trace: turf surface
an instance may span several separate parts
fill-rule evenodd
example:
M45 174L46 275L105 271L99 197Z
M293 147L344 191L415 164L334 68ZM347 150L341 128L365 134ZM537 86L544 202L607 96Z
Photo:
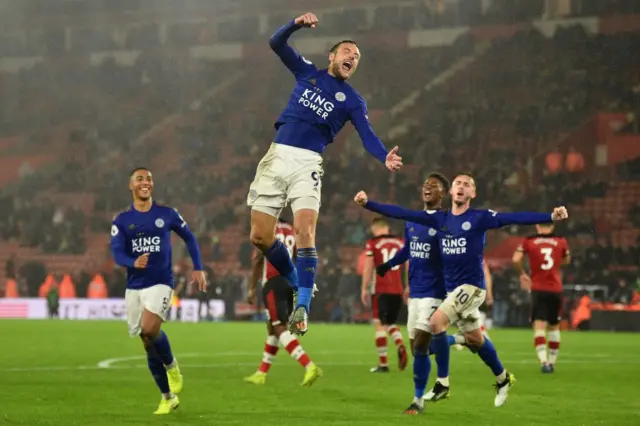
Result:
M23 321L1 320L0 328L0 425L110 425L278 425L397 425L418 424L441 425L597 425L618 426L640 424L640 335L563 332L559 363L554 375L541 375L533 347L532 333L527 330L491 330L491 336L506 367L516 375L517 381L505 406L499 409L493 407L493 376L481 360L466 350L452 350L451 365L452 399L426 406L424 415L413 417L400 414L411 401L413 393L411 365L402 374L392 365L392 372L385 375L370 374L367 370L376 364L372 327L311 324L309 333L300 341L315 363L322 367L325 375L310 388L299 387L304 372L283 350L277 355L266 386L245 384L241 378L254 372L261 361L265 327L260 323L166 324L166 330L185 377L180 409L168 417L151 415L160 399L148 370L140 341L128 338L125 323L93 321ZM395 354L390 353L390 363L396 363Z

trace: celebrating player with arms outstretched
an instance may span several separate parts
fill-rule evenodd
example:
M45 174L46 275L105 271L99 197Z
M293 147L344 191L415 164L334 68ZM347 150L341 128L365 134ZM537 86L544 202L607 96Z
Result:
M407 361L407 355L400 330L396 324L400 311L403 305L403 287L402 272L399 265L389 269L385 274L374 276L374 270L392 257L403 248L403 240L390 234L390 228L385 218L375 218L371 227L373 237L366 242L366 257L363 269L361 288L361 301L366 307L369 303L369 287L373 276L374 285L371 303L375 329L375 343L379 359L378 365L369 371L376 373L388 373L387 332L394 341L397 349L399 369L403 371L406 367Z
M513 262L520 275L522 287L531 292L532 304L531 314L534 330L534 346L541 364L542 373L553 373L560 345L560 323L563 300L562 296L563 288L560 267L570 262L570 253L566 239L553 234L554 229L553 225L536 225L537 234L529 237L524 240L513 255ZM529 260L530 277L525 271L523 265L523 259L526 254ZM547 360L546 336L547 324L549 329L548 338L549 336L549 356Z
M131 173L129 187L133 195L133 203L128 209L118 214L114 219L111 229L111 250L116 264L127 268L127 288L125 296L125 306L129 331L131 337L140 336L147 354L148 366L155 381L162 394L162 399L155 414L167 414L178 407L179 400L176 394L181 392L183 385L183 379L171 349L167 336L160 328L169 311L174 287L171 248L171 231L177 233L185 242L193 262L192 280L198 283L200 291L206 288L206 280L196 239L181 216L175 209L155 203L152 199L153 179L150 171L145 168L137 168Z
M447 297L431 317L430 324L435 352L448 369L450 350L446 332L450 323L456 323L465 336L467 346L474 349L485 363L489 366L496 377L496 396L493 404L498 408L505 403L514 377L503 368L492 342L484 337L481 328L479 308L486 296L483 267L482 266L486 231L513 224L528 224L545 223L566 219L569 215L564 207L556 208L551 214L537 213L500 213L490 210L479 210L470 208L470 202L476 195L476 188L474 178L467 174L461 174L455 178L450 192L453 200L451 211L413 211L396 206L379 204L368 200L365 192L359 192L353 200L371 211L390 217L407 220L436 228L440 233L440 248L442 257Z
M263 298L266 308L268 336L265 343L263 357L260 367L253 375L246 377L245 381L255 384L262 385L266 383L268 373L273 359L278 352L279 344L306 370L302 385L309 386L322 375L322 371L313 363L303 349L298 340L286 327L289 316L293 310L293 290L290 285L264 257L261 253L257 251L252 266L252 274L249 292L249 303L255 303L255 294L257 282L261 282L263 286ZM276 238L284 244L291 258L295 258L296 247L293 227L288 223L279 218L276 229Z
M420 414L423 410L423 399L427 399L424 394L431 368L431 362L428 355L431 338L429 323L430 317L441 304L446 294L437 229L412 222L405 222L405 243L403 249L387 262L377 268L378 274L383 274L392 268L409 260L409 274L408 281L409 291L407 327L414 357L413 364L414 398L411 404L403 413L408 414ZM449 187L449 181L440 173L431 173L422 186L422 199L426 211L440 210ZM445 386L445 391L437 392L440 399L448 396L448 371L442 370L443 363L436 357L438 368L438 382Z
M259 164L248 195L247 204L252 207L250 241L298 292L297 305L289 323L290 330L297 334L305 334L318 259L315 244L315 233L321 197L322 154L347 121L351 121L362 140L365 149L392 172L402 167L402 159L397 154L397 147L388 152L369 124L366 102L347 82L357 69L360 58L360 52L356 43L349 40L339 41L329 52L329 65L327 69L318 69L286 43L288 38L296 31L304 27L314 28L319 21L314 14L308 13L293 20L278 30L270 39L270 46L295 77L296 83L286 107L275 122L276 135L270 148ZM275 236L275 225L281 211L289 202L294 213L294 227L298 253L295 267L285 247Z

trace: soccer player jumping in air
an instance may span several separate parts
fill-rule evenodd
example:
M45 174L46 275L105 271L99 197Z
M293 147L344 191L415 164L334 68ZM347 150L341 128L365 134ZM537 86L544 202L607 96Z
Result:
M360 59L360 50L354 41L344 40L337 43L330 49L328 69L319 69L287 44L287 40L296 31L304 27L315 28L319 21L314 14L308 13L293 20L278 30L270 39L270 46L295 78L295 86L286 106L275 122L276 135L268 151L259 164L247 198L247 204L252 207L250 240L253 244L292 286L297 292L297 303L288 325L294 334L304 334L307 330L307 322L318 260L315 245L315 232L321 198L322 154L347 121L351 121L363 142L364 148L390 171L396 171L403 165L396 146L389 152L373 131L368 120L366 101L346 82L357 70ZM280 212L289 202L294 213L294 227L298 253L295 267L283 243L275 238L275 228Z
M362 191L355 196L354 201L369 210L386 216L418 223L435 228L440 232L439 236L447 296L431 317L430 325L436 357L442 361L448 371L450 350L446 331L451 323L456 323L466 339L466 345L474 350L492 371L496 378L496 396L493 404L500 408L506 401L509 390L516 379L501 364L495 348L490 340L485 338L481 330L479 307L483 302L486 296L482 263L486 231L514 224L529 225L564 220L569 216L565 207L556 207L551 214L522 212L518 213L500 213L490 210L472 209L469 204L476 195L476 186L473 177L468 174L460 174L454 180L450 193L453 201L451 211L415 211L396 206L380 204L368 200L366 193Z
M179 407L178 395L183 388L183 379L166 334L160 328L170 308L174 285L172 266L171 241L171 231L177 233L185 242L193 263L192 281L197 282L201 292L206 286L206 280L196 239L179 213L173 208L157 204L152 200L153 180L151 172L145 168L137 168L130 174L129 187L133 195L133 203L129 208L115 216L111 228L111 250L116 264L127 268L127 289L125 295L125 306L129 331L131 337L140 336L147 354L148 367L162 395L161 402L154 414L167 414Z

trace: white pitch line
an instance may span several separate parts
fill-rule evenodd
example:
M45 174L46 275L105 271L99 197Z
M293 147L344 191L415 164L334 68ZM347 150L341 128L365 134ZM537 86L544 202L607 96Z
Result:
M128 361L141 360L147 358L144 356L129 356L131 357L114 358L102 361L94 366L53 366L31 367L21 367L0 369L0 372L45 372L110 369L115 370L138 369L144 369L148 368L145 364L125 365L113 365L120 361ZM574 365L589 364L596 362L603 364L611 364L636 365L640 364L640 360L634 359L625 359L621 360L609 359L594 361L594 359L564 359L559 364ZM254 362L213 363L201 364L180 364L180 368L236 368L256 366L259 360ZM372 362L357 361L352 362L319 362L318 365L331 367L370 366ZM535 359L520 359L518 360L506 360L502 362L505 364L539 364L539 361ZM468 365L482 363L476 358L464 360L457 360L453 364L459 364ZM198 354L181 354L183 358L194 357ZM110 364L105 362L110 360Z

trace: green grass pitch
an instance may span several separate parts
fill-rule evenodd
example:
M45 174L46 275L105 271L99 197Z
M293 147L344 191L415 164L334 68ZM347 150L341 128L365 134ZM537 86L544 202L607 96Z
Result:
M0 425L110 425L276 425L317 426L334 425L517 425L596 425L619 426L640 424L640 335L564 332L556 374L541 375L533 348L530 330L492 330L491 335L505 366L516 375L517 381L505 406L499 409L493 407L493 376L479 358L468 351L451 350L451 399L427 406L424 415L412 417L401 414L411 401L413 394L411 363L403 373L394 368L389 375L373 375L367 370L376 364L372 327L313 324L301 343L314 362L323 368L324 376L310 388L301 388L303 370L282 349L276 358L266 387L243 383L243 377L255 371L261 359L265 334L263 323L169 324L165 327L186 380L179 410L168 416L152 416L160 397L146 368L143 350L138 340L128 338L126 324L116 322L33 321L2 320L0 326ZM394 351L389 354L392 368L396 360Z

